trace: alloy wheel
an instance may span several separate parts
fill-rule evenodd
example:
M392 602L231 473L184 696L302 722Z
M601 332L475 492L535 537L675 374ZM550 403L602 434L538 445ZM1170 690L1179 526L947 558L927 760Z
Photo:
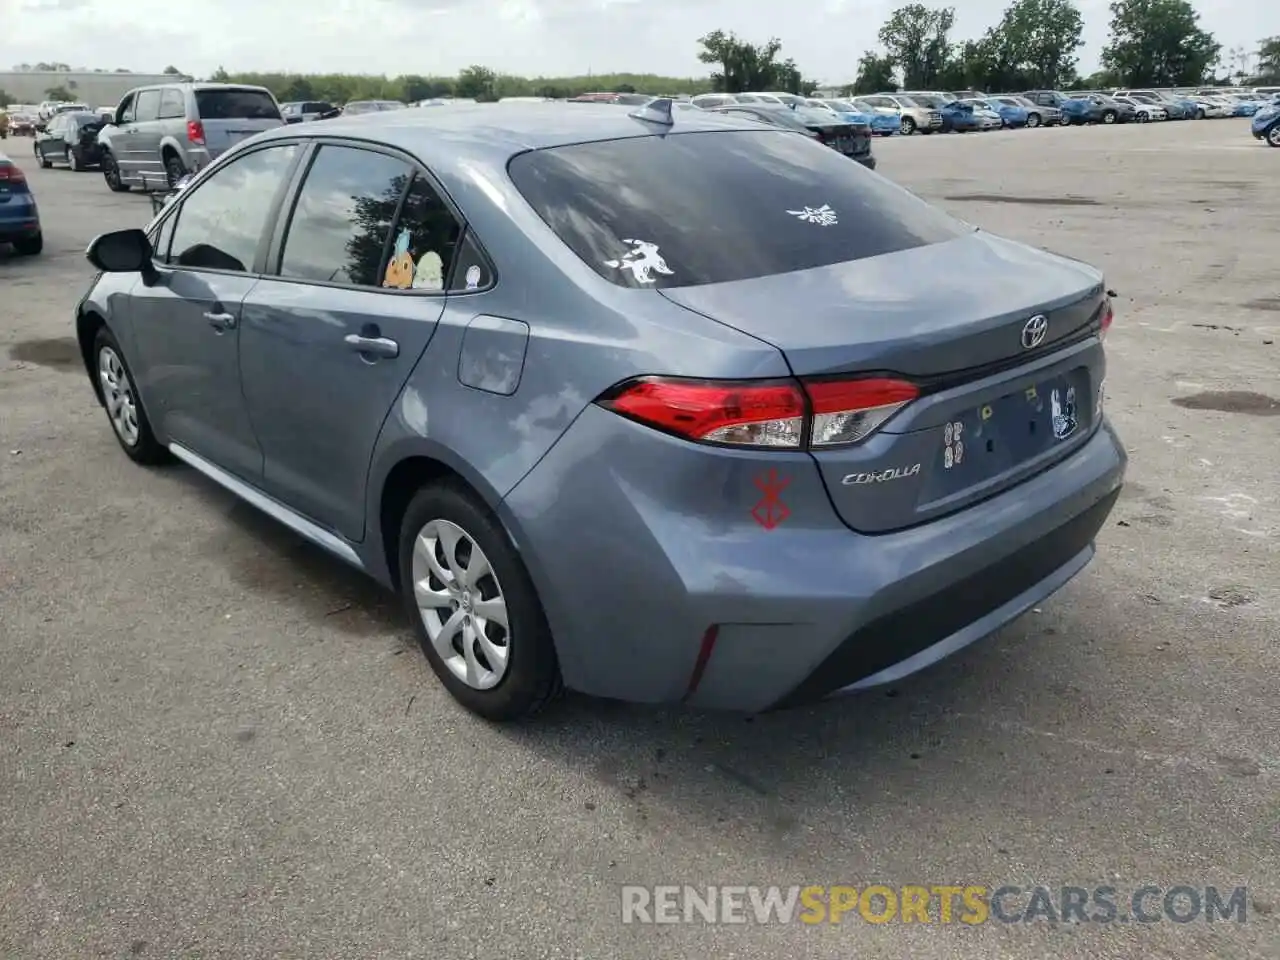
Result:
M1280 124L1275 124L1267 131L1267 140L1269 144L1274 147L1280 147Z
M910 136L915 130L917 124L909 117L902 117L900 123L900 130L902 135Z
M108 414L120 440L128 447L136 446L140 437L136 400L131 382L117 353L109 345L100 348L98 360L99 377Z
M490 561L474 538L457 524L439 518L426 523L414 540L411 571L415 601L429 640L437 654L453 675L473 689L488 690L498 685L507 673L511 648L506 598Z
M113 189L118 188L121 184L121 179L118 165L113 156L109 155L103 156L102 163L103 175L109 186Z

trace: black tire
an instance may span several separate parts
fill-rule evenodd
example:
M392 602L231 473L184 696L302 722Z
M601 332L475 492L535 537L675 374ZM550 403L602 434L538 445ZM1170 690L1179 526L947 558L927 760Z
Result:
M122 180L118 164L113 155L108 151L103 151L101 163L102 172L107 186L114 192L129 192L130 186Z
M80 158L79 148L68 148L66 157L66 161L70 170L74 172L82 172L84 169L84 165Z
M168 153L164 159L164 163L167 183L170 188L174 188L177 184L187 173L185 166L180 158L175 153Z
M556 651L540 601L523 562L498 521L475 495L456 483L440 483L421 488L411 501L402 519L398 549L402 601L427 660L446 690L465 708L490 721L505 722L530 718L555 700L563 689ZM461 528L484 552L503 592L509 621L507 671L491 689L481 690L470 686L451 671L433 647L415 599L413 575L413 552L418 533L432 520L445 520Z
M1107 110L1103 112L1101 120L1103 124L1115 124L1119 118L1117 112L1113 110Z
M1028 128L1038 128L1041 124L1041 116L1037 113L1028 113L1027 124L1026 124Z
M104 390L99 373L102 367L103 351L110 349L118 359L124 375L124 382L132 397L137 428L137 439L132 443L127 442L111 420L111 414L104 397L104 409L107 413L113 434L127 456L136 463L144 465L155 465L167 462L170 458L169 452L156 439L136 388L135 382L123 351L111 331L104 325L98 331L94 340L92 358L92 376L98 379L94 386L101 394Z
M1268 128L1264 137L1266 143L1271 147L1276 148L1280 148L1280 122Z
M17 254L21 256L35 256L40 254L43 249L43 237L42 233L38 233L33 236L16 239L12 243L14 249Z
M47 169L53 167L53 161L47 157L42 149L38 154L39 161L41 168Z
M1195 115L1195 119L1202 120L1206 118L1206 112L1202 108L1198 108Z
M906 116L902 116L900 122L900 133L905 136L909 136L917 131L917 125L913 118Z

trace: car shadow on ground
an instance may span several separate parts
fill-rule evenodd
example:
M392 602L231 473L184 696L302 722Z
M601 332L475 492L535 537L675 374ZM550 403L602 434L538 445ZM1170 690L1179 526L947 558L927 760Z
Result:
M1002 730L978 719L990 709L993 682L1008 695L1002 714L1019 713L1032 700L1021 692L1041 688L1045 670L1034 663L1037 643L1059 644L1073 633L1070 606L1064 603L1056 618L1028 615L924 672L896 684L804 707L756 715L694 711L679 705L634 705L571 693L531 723L488 728L519 751L536 753L555 765L590 775L602 788L634 806L639 820L675 816L709 826L745 818L766 837L783 843L803 826L809 808L853 808L864 802L883 811L886 795L931 790L946 785L967 804L996 804L1017 788L1018 761L1026 752ZM363 637L394 637L415 656L421 656L397 597L188 467L175 466L175 479L227 519L206 547L240 587L290 607L301 619ZM465 716L461 708L447 701L443 708ZM436 684L424 663L423 683ZM432 692L446 702L448 695L438 687ZM961 771L961 753L973 769ZM1072 683L1089 684L1084 674Z

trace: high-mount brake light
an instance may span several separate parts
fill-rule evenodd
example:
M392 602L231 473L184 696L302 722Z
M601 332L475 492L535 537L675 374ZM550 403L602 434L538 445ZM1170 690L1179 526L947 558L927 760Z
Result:
M917 387L909 382L890 378L741 381L714 381L643 376L620 385L601 398L600 405L633 420L692 441L732 446L799 450L806 446L817 449L856 443L871 435L899 410L920 395Z

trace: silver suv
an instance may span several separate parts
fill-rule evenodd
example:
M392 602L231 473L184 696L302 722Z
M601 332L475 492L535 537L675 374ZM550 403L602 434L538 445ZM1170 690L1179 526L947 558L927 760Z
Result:
M103 150L102 170L109 189L122 193L134 186L149 188L175 184L187 174L203 168L236 143L262 131L285 125L279 106L271 92L264 87L210 83L179 83L136 88L122 98L112 119L98 137Z

